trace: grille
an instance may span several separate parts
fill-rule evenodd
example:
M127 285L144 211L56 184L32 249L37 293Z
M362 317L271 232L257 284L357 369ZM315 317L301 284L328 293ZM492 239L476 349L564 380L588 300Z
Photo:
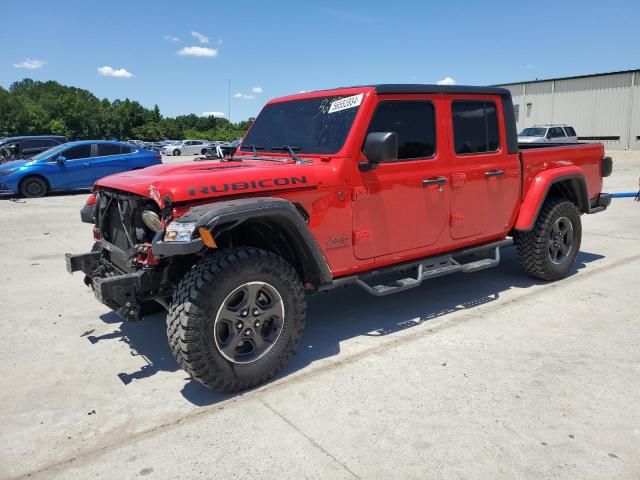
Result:
M135 195L101 191L98 215L98 225L101 230L104 239L122 250L126 251L143 242L150 242L152 238L152 232L144 225L141 215L143 210L153 205L148 198Z

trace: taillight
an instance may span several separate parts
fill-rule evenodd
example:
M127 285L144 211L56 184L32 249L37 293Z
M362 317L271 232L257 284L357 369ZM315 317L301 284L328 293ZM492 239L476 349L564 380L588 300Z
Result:
M94 193L87 199L86 204L87 205L95 205L97 196L96 193Z

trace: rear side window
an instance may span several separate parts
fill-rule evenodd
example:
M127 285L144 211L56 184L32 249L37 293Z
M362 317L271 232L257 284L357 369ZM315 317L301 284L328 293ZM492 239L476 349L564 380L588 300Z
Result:
M23 149L36 148L43 148L47 146L48 146L48 144L46 140L23 140L22 145Z
M367 133L378 132L395 132L398 137L398 160L431 157L435 152L435 133L434 108L432 103L424 101L383 101L377 107Z
M122 149L120 145L112 144L97 144L98 152L98 156L104 156L119 155L122 153Z
M70 148L66 150L60 154L68 160L88 158L91 156L91 144L83 144Z
M565 127L565 130L567 134L567 136L578 136L573 128L574 127Z
M497 114L495 103L483 101L463 101L453 101L452 108L455 154L463 154L484 153L497 151L499 147L499 140Z
M127 146L121 146L121 154L127 154L132 152L132 148Z
M552 139L553 138L565 137L565 134L562 128L558 127L554 127L549 129L549 135Z

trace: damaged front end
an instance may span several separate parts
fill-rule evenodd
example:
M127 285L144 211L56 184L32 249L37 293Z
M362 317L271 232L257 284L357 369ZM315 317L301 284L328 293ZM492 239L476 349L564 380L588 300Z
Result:
M91 286L97 299L115 311L126 320L137 320L142 316L149 305L159 304L166 308L177 278L182 275L191 262L174 262L172 257L159 258L154 255L153 248L154 242L162 244L163 218L171 216L171 206L160 209L156 203L148 198L130 193L103 189L91 197L81 212L83 222L92 223L95 243L91 252L77 255L66 254L66 265L69 272L82 271L85 275L85 283ZM180 252L187 254L197 253L198 247L189 252Z

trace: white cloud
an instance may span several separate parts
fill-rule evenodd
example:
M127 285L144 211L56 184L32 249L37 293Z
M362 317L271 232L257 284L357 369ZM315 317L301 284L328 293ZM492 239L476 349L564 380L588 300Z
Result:
M233 95L235 97L233 98L248 99L254 99L255 97L255 95L246 94L241 92L238 92Z
M223 44L223 40L224 39L220 38L217 40L217 44L218 46Z
M440 85L454 85L456 84L456 80L449 76L446 76L446 77L442 79L437 81L437 84Z
M200 33L195 31L191 31L191 35L198 40L199 43L204 44L208 44L209 42L209 38L206 36Z
M183 56L211 57L217 56L219 50L204 47L194 46L185 47L178 51L177 54Z
M46 62L41 60L33 59L27 59L21 63L13 64L13 67L17 68L34 69L39 69L43 67L43 66Z
M525 69L533 69L534 67L535 66L531 64L527 64L526 66L525 64Z
M211 112L203 112L202 116L205 117L225 118L225 114L222 112L218 112L215 111Z
M258 86L254 86L256 87L252 87L252 92L258 94L264 93L263 92L263 88Z
M307 93L307 90L301 90L297 93Z
M97 69L97 70L101 75L106 76L120 78L130 78L134 75L123 68L115 69L110 66L104 66Z
M164 37L164 39L170 42L174 43L179 41L180 39L177 37L169 35L168 35Z

